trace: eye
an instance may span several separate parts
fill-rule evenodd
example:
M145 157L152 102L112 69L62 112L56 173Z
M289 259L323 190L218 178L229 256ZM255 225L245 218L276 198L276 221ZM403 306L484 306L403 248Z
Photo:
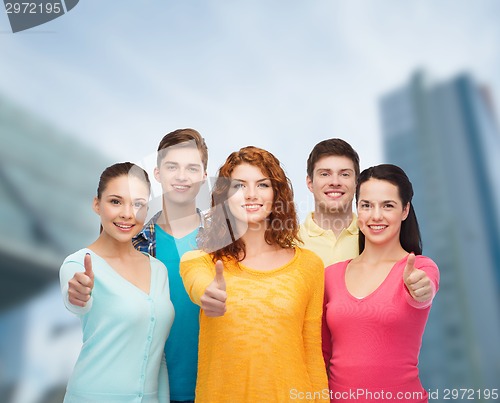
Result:
M133 204L134 208L135 208L139 209L144 207L146 204L142 202L134 202Z
M329 173L328 172L322 172L319 174L321 177L325 177L329 176Z
M240 189L244 187L244 185L242 183L238 182L237 182L233 184L232 187L232 188L236 189Z
M384 208L389 209L395 208L394 207L394 205L392 203L388 203L384 205Z
M259 187L264 188L269 188L270 186L270 184L266 183L261 183L260 182Z
M176 166L174 165L166 165L165 167L167 171L172 171L176 170Z
M112 199L111 198L110 203L114 205L119 205L121 203L120 200L116 199Z
M188 170L193 173L197 173L201 170L197 167L189 167Z
M360 203L360 208L365 209L366 209L370 208L370 204L368 203Z
M349 172L344 172L340 175L343 177L349 178L351 175Z

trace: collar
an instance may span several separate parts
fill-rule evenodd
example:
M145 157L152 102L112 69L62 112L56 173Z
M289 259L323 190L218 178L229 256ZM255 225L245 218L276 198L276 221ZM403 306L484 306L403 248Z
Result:
M313 216L314 212L310 212L307 216L304 223L304 227L308 235L312 237L324 235L323 234L330 230L325 229L321 227L314 221ZM353 235L359 235L359 229L357 223L357 217L355 213L352 213L352 219L350 224L345 230Z

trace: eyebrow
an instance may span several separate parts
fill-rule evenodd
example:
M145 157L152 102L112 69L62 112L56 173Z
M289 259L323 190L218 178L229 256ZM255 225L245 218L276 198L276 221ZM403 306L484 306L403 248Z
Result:
M265 178L255 181L258 183L263 182L269 180L270 182L270 178ZM240 179L235 178L233 179L232 180L232 181L236 181L244 183L248 182L247 181Z
M315 170L317 171L327 171L331 172L334 171L333 169L329 168L322 168L320 167ZM342 168L337 171L342 172L348 171L353 172L354 172L354 170L350 168Z
M394 200L388 199L390 200L384 200L380 203L391 203L398 204L398 202ZM373 203L372 202L372 201L365 199L361 199L358 201L363 202Z
M119 195L116 195L112 194L107 196L108 198L112 198L123 199L123 197ZM140 197L139 198L135 198L134 201L141 200L147 201L147 199Z
M172 161L165 161L161 164L166 164L177 165L178 167L179 163ZM193 166L200 167L203 165L201 164L194 163L190 163L186 165L189 166Z

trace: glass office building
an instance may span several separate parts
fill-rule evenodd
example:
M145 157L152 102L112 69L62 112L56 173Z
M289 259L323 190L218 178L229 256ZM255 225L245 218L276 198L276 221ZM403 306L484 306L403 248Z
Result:
M100 173L111 162L98 152L32 113L23 109L0 95L0 277L0 401L16 403L59 402L81 341L81 333L78 320L64 310L58 284L58 270L65 256L92 242L99 234L99 220L91 207Z
M449 388L500 388L500 297L500 134L490 94L486 89L479 86L469 74L463 74L444 82L433 82L422 72L417 72L406 85L383 96L379 105L386 162L401 166L407 173L413 183L415 192L414 203L421 229L425 254L437 262L441 273L440 290L433 306L423 342L419 366L424 387L432 390ZM479 397L476 392L475 399L481 401Z

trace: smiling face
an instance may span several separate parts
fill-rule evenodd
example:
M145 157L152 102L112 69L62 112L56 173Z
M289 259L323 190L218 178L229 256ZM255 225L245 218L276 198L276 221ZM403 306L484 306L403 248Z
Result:
M206 174L199 150L195 147L178 147L172 146L166 153L162 160L159 167L155 168L154 173L155 178L161 185L165 200L169 202L181 205L191 203L195 203L196 196L198 195L200 188L206 178Z
M352 211L352 203L354 196L356 185L356 179L354 165L353 161L349 157L332 155L321 158L317 161L314 167L312 178L307 177L306 181L309 190L313 193L315 202L316 210L331 213L340 212L344 213Z
M95 212L100 216L104 233L120 242L128 242L142 229L147 213L147 206L149 198L149 189L147 185L135 176L127 175L121 175L110 180L103 191L100 198L95 197L93 207Z
M402 204L397 186L387 181L372 178L367 181L362 183L359 190L359 194L357 206L358 216L358 223L360 231L365 235L365 243L381 244L399 243L399 238L401 227L401 223L407 218L409 210L409 204L405 205Z
M257 228L266 229L266 218L272 213L274 192L270 178L265 175L258 167L244 163L235 167L231 174L231 180L227 203L232 214L237 221L251 228Z

